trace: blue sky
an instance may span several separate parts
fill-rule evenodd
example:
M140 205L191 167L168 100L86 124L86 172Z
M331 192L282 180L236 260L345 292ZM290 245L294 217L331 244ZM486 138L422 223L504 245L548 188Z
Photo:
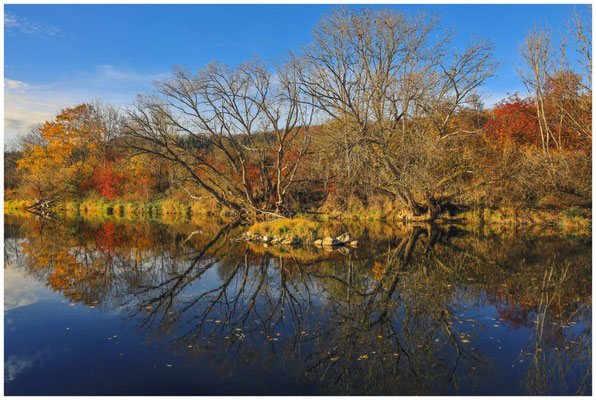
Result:
M167 77L173 65L199 69L212 60L234 64L255 56L270 60L308 43L312 29L323 13L333 6L317 5L5 5L5 132L8 139L31 128L37 123L50 118L62 108L86 101L100 99L122 106L130 104L138 93L151 92L153 80ZM524 91L515 69L520 64L517 49L524 36L536 23L543 24L547 21L555 34L563 29L563 23L575 7L586 15L591 16L591 10L585 5L389 5L399 11L413 13L421 9L440 14L443 27L455 29L455 45L463 45L474 35L494 41L496 58L502 63L497 74L483 89L489 105L515 91Z

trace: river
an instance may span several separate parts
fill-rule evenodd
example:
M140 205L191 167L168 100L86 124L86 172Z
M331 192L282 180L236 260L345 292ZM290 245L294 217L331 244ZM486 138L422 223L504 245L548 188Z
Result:
M30 217L5 215L4 381L6 395L502 395L591 395L591 238L557 234L543 229L503 230L487 227L421 225L408 227L382 223L332 223L336 232L350 231L359 241L358 248L321 249L314 247L265 247L236 240L247 227L233 227L216 220L186 222L104 219L71 219L54 222Z

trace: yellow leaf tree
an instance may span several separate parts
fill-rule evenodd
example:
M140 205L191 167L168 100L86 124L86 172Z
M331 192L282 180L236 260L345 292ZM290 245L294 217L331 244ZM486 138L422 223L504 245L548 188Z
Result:
M93 106L85 104L65 109L51 121L47 121L40 127L38 132L41 139L38 144L29 145L25 150L23 156L18 162L18 169L24 171L26 183L33 196L42 199L52 199L79 192L83 182L90 180L94 167L102 162L98 157L100 143L96 140L97 134L93 128L96 124L94 120L96 117Z

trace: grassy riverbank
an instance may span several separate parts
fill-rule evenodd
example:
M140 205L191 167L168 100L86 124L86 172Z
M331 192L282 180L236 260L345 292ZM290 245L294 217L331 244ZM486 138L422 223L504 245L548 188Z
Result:
M213 217L226 219L229 212L210 199L192 202L182 201L167 198L146 202L115 200L107 200L99 198L90 198L80 202L68 201L57 204L53 209L58 215L87 217L122 218L130 219L143 218L166 220L181 220L188 221L196 218ZM458 223L477 224L508 228L533 227L547 227L551 229L586 235L591 234L591 209L573 207L567 209L549 210L502 208L496 209L480 208L472 209L458 216ZM277 220L256 222L250 229L251 233L268 234L281 236L291 234L303 237L307 235L319 235L328 233L316 222L349 221L360 221L364 223L376 221L399 222L402 218L401 210L389 206L384 210L375 209L352 210L342 213L336 210L321 209L308 212L298 212L290 218ZM6 200L4 204L4 213L24 211L34 202L30 200Z
M166 198L147 202L116 200L107 200L99 198L91 198L80 201L69 201L61 202L53 207L53 211L59 215L73 216L106 217L110 216L123 218L144 217L175 216L179 217L204 216L219 216L224 217L226 214L226 210L216 206L216 204L208 200L190 203ZM23 210L35 203L30 200L8 200L4 202L4 212Z

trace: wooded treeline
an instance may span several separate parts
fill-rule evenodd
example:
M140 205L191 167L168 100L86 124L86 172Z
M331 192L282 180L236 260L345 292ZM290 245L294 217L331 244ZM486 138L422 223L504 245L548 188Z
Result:
M234 67L215 62L197 71L175 67L170 78L156 83L154 93L137 97L135 103L123 111L105 103L85 104L66 109L5 150L5 197L55 201L96 197L147 200L165 196L193 201L213 200L233 216L267 217L307 210L390 209L411 220L432 220L468 207L562 208L591 206L591 112L591 22L584 21L579 13L570 16L566 31L556 38L548 28L532 30L520 44L520 76L529 93L513 94L490 109L483 109L482 87L498 70L491 41L472 38L464 48L453 47L454 33L442 28L438 17L421 13L411 16L388 10L338 8L323 17L313 30L312 43L270 64L254 58Z

